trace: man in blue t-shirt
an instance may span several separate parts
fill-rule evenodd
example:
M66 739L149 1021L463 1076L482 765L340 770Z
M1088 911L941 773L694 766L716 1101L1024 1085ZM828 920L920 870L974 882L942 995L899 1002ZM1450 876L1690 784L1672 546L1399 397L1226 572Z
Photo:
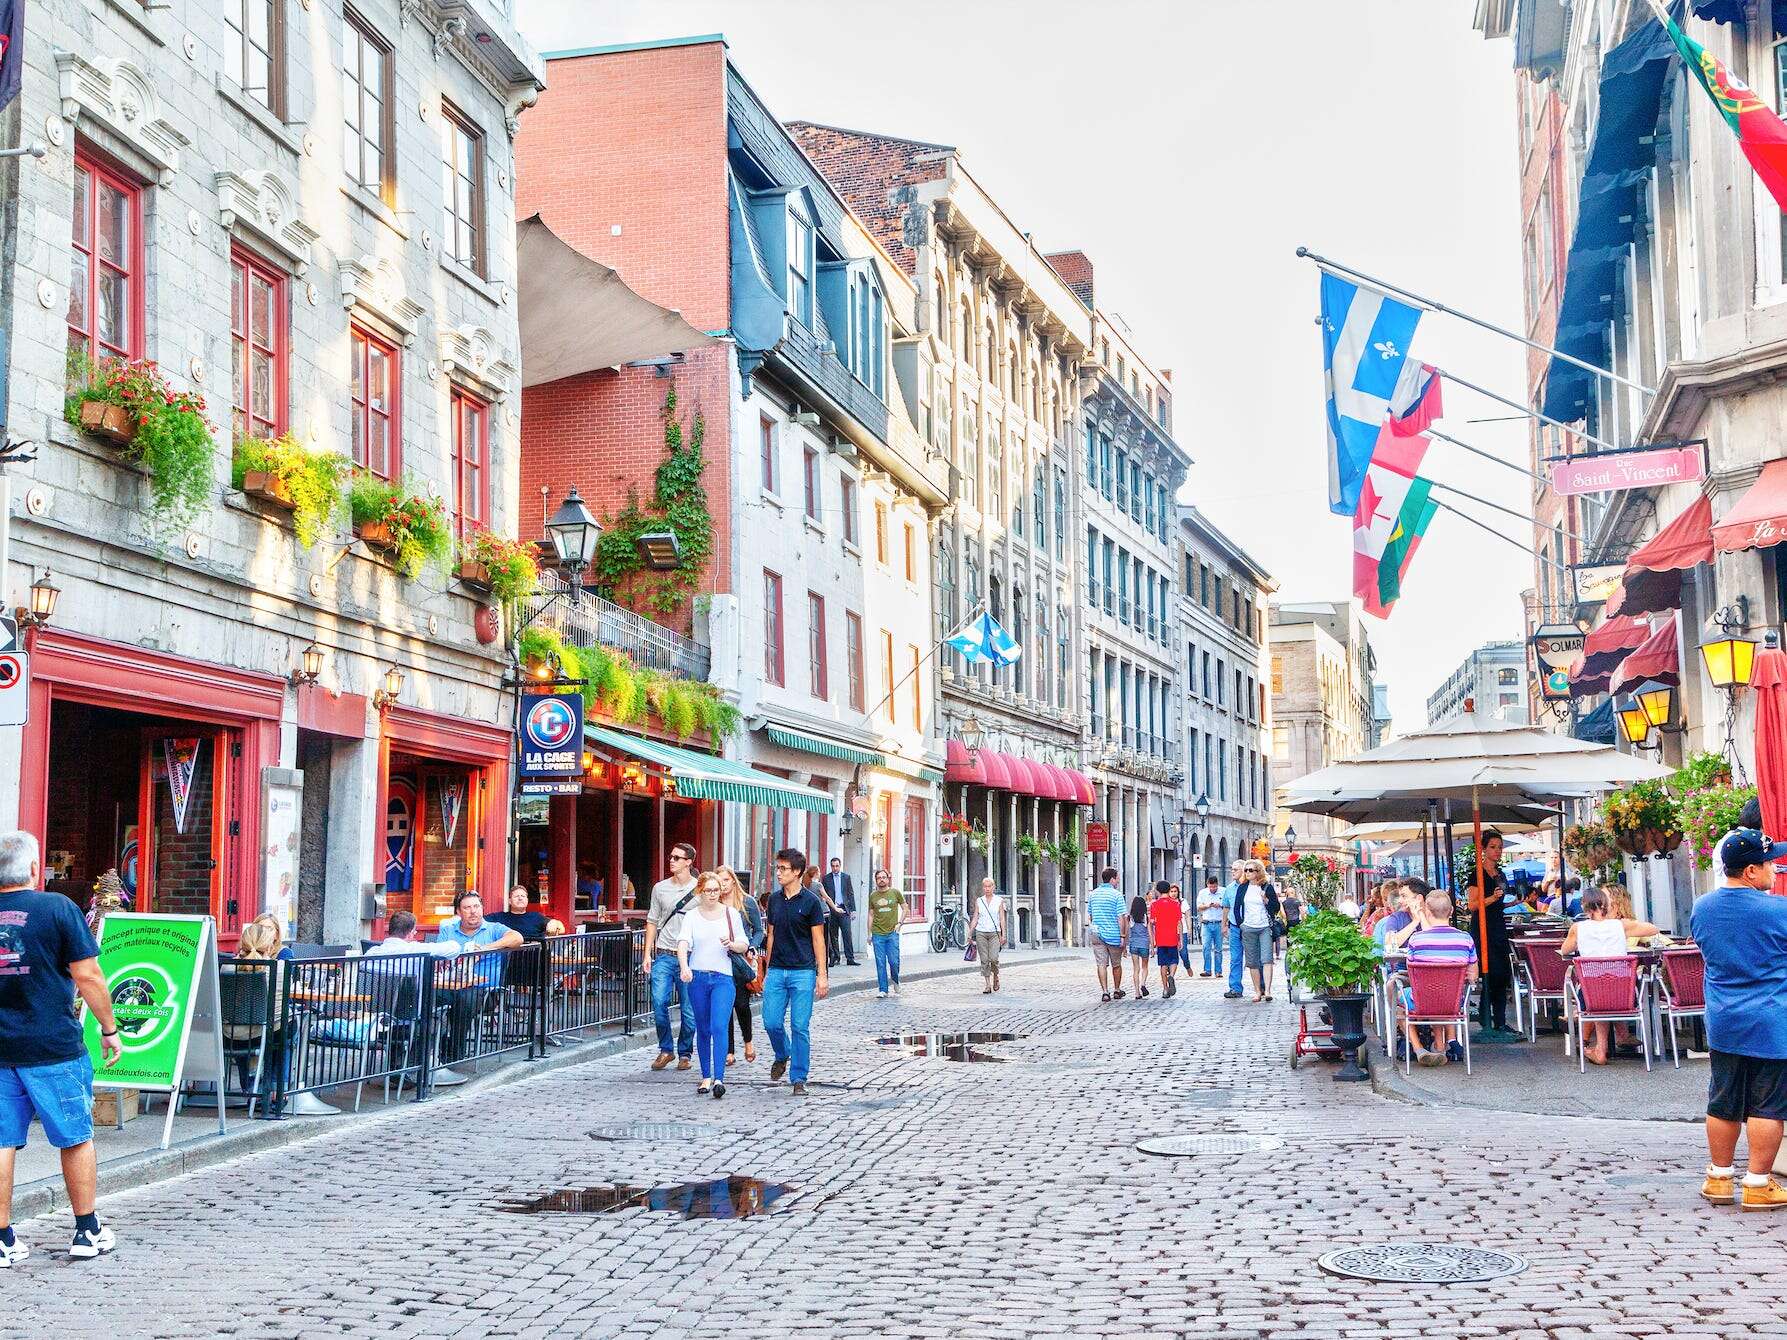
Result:
M1772 895L1773 863L1787 856L1787 843L1774 842L1757 829L1738 828L1721 839L1714 858L1723 870L1722 884L1693 903L1690 928L1705 963L1706 1028L1711 1064L1706 1126L1710 1160L1701 1193L1709 1201L1727 1205L1737 1193L1733 1161L1740 1130L1747 1133L1748 1167L1741 1191L1742 1210L1776 1210L1787 1206L1787 1191L1770 1177L1787 1117L1787 900Z
M1240 999L1242 995L1243 955L1241 917L1236 907L1236 901L1245 885L1245 863L1237 860L1230 866L1230 881L1222 890L1223 908L1229 929L1229 966L1227 988L1224 999Z
M7 1189L0 1229L0 1269L26 1258L29 1248L17 1240L9 1222L16 1152L25 1146L33 1117L41 1122L48 1141L60 1150L61 1168L76 1227L69 1253L72 1258L92 1258L115 1249L114 1233L100 1225L96 1212L97 1157L92 1140L91 1112L93 1069L73 1007L77 992L98 1021L104 1065L111 1067L123 1053L111 999L98 963L98 949L75 904L66 897L37 890L41 871L37 839L27 832L0 832L0 1178Z
M1087 918L1090 928L1088 937L1101 990L1101 1000L1123 999L1125 993L1121 986L1122 966L1129 925L1126 903L1118 887L1118 871L1109 865L1101 871L1099 884L1087 899Z

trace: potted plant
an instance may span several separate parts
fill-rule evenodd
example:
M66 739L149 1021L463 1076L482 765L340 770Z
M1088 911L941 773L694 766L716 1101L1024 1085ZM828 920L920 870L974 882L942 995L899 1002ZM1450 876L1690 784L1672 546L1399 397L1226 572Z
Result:
M1596 821L1572 825L1566 829L1563 840L1564 853L1573 868L1587 872L1598 871L1617 862L1619 851L1611 829L1604 823Z
M1015 840L1014 844L1021 858L1031 865L1040 865L1049 853L1049 846L1030 834L1020 834Z
M1296 857L1288 867L1287 880L1301 895L1310 908L1316 910L1329 909L1333 907L1344 887L1344 875L1339 865L1334 859L1310 853L1305 853Z
M452 554L453 542L444 509L439 502L413 492L397 482L385 480L362 470L353 474L348 497L349 510L356 536L372 547L387 553L398 572L407 579L415 579L429 562L445 564Z
M966 833L966 839L970 848L976 852L984 855L990 848L990 834L985 826L976 821Z
M1356 1082L1368 1079L1368 1072L1359 1065L1359 1050L1365 1043L1364 1011L1378 950L1352 919L1327 907L1314 912L1290 931L1285 973L1298 984L1325 999L1332 1020L1333 1040L1342 1053L1343 1065L1333 1077L1336 1082Z
M1638 783L1609 795L1603 806L1604 819L1619 849L1633 856L1641 856L1672 851L1682 840L1679 805L1661 780Z
M215 447L202 396L177 389L150 363L111 359L95 362L78 353L70 361L70 388L64 404L64 418L72 427L112 444L125 459L149 475L152 512L159 524L172 527L186 522L206 504L215 482L212 459Z
M342 485L351 470L351 462L339 453L308 449L288 433L272 439L247 438L237 443L232 454L232 485L247 494L291 514L296 537L305 550L313 547L342 505Z
M538 569L532 545L509 540L483 528L475 528L460 538L457 550L458 562L454 575L463 584L483 594L492 595L505 605L527 598L538 590Z
M1684 796L1678 802L1681 825L1698 869L1705 870L1712 866L1714 848L1724 834L1738 826L1741 810L1758 794L1755 786L1735 786L1728 784L1703 787Z

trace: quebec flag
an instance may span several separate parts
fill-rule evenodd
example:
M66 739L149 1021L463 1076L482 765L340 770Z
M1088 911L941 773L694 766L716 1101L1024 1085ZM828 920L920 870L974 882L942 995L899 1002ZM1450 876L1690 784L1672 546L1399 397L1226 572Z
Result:
M958 652L970 663L985 661L997 666L1010 665L1019 659L1021 648L1008 632L988 613L983 612L965 624L946 640L946 644Z
M1321 321L1325 364L1330 511L1352 517L1356 511L1359 494L1422 312L1375 289L1350 282L1324 271L1321 278Z

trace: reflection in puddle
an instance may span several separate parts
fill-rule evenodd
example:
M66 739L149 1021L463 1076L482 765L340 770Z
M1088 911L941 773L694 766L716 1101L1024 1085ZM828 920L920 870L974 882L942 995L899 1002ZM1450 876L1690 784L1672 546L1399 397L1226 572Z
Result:
M733 1174L723 1178L658 1187L617 1184L561 1189L530 1198L507 1201L496 1206L501 1212L520 1214L558 1213L579 1214L600 1214L638 1207L681 1214L683 1218L739 1219L765 1213L774 1202L790 1190L788 1186Z
M902 1048L908 1056L937 1058L951 1061L977 1063L1002 1063L1004 1059L976 1051L975 1047L981 1044L1018 1040L1026 1035L1006 1032L971 1031L948 1033L927 1032L878 1037L878 1045Z

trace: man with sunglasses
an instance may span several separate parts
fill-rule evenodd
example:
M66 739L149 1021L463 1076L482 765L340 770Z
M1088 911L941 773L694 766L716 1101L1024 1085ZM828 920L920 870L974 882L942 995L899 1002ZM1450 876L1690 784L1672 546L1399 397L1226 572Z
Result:
M678 842L669 853L670 876L653 886L645 927L644 958L649 967L652 1004L659 1050L650 1068L658 1072L676 1061L678 1070L690 1070L696 1035L696 1025L692 1000L680 979L680 968L674 948L680 936L684 916L695 899L697 883L695 877L696 850L690 843ZM679 1022L673 1042L670 1017L672 999L679 1005Z

